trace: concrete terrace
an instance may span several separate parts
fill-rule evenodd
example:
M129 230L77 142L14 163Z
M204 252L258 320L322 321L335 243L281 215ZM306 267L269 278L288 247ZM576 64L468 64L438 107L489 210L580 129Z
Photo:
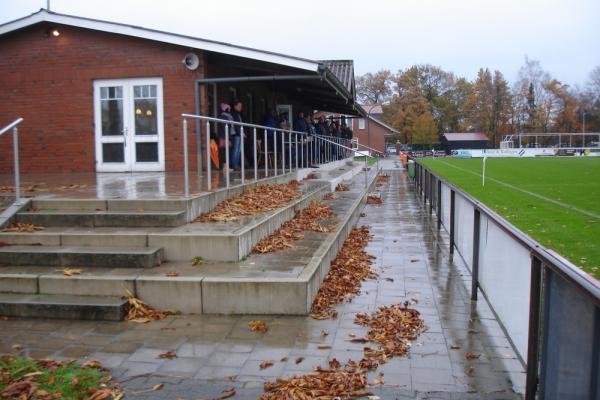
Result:
M369 225L374 236L366 251L375 256L374 266L381 276L363 284L361 294L352 301L338 306L338 320L317 321L305 316L288 316L264 315L257 318L269 322L270 328L266 334L251 332L246 324L257 316L193 315L171 316L164 320L141 325L124 322L39 320L11 318L0 321L0 352L13 352L13 345L21 344L23 354L35 357L95 358L111 369L116 380L123 382L129 399L194 399L215 397L225 388L236 387L238 399L256 399L261 394L264 381L309 371L333 358L342 361L361 358L363 345L349 342L350 332L360 336L366 331L353 322L355 313L374 310L379 306L412 301L430 329L413 344L409 357L394 358L369 375L371 382L379 372L384 372L385 384L371 389L380 398L493 399L517 399L522 397L525 376L522 365L483 297L476 303L470 302L469 273L457 257L449 259L446 234L437 232L435 221L420 204L397 158L385 160L383 167L391 175L389 184L380 188L383 205L366 205L357 225ZM309 248L319 242L319 234L307 234L296 248L277 253L269 273L289 277L300 273L294 266ZM269 255L253 255L228 271L234 276L254 275L268 271L252 271L252 265L268 265ZM209 263L200 270L207 275L221 271L222 263ZM158 359L157 355L166 351L176 351L178 357L172 360ZM274 366L261 370L258 365L267 358L275 361ZM157 383L166 384L161 391L145 391ZM480 355L476 360L466 360L466 353ZM343 209L343 201L333 206L339 214ZM184 273L191 267L171 265ZM319 349L318 344L330 344L331 348ZM347 193L335 193L336 197L351 196ZM295 364L296 357L305 357L301 363Z

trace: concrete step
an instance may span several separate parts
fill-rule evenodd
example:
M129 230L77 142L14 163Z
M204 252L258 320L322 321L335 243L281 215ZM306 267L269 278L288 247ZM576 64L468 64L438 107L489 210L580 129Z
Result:
M0 293L0 315L7 316L63 319L96 320L119 321L123 320L126 312L127 300L120 297L94 296L52 295L28 294L18 294Z
M98 247L74 246L45 246L15 245L0 247L0 263L9 266L42 266L65 267L95 267L118 268L150 268L161 264L163 257L163 252L161 248L154 247L140 248Z
M39 210L41 211L22 212L18 213L16 217L18 222L27 223L45 227L68 227L72 226L81 227L173 227L181 225L185 223L185 211L110 211L92 211L78 210L72 211L60 210L56 211L52 210Z
M192 266L190 257L182 262L169 261L156 268L146 269L125 269L85 268L80 275L66 276L57 270L39 267L6 267L0 269L0 292L11 293L85 295L118 297L124 295L127 289L149 304L160 309L176 309L185 314L268 314L301 315L307 314L322 281L327 274L330 264L360 216L368 194L375 186L376 171L371 171L368 178L369 186L365 191L363 176L357 176L349 183L350 191L335 193L335 199L327 201L336 214L336 230L328 233L305 232L305 239L293 243L295 248L269 254L253 254L239 262L225 262L209 261L199 266ZM178 276L167 276L167 272L177 272Z
M302 196L286 206L273 211L241 218L239 221L227 223L205 222L198 222L185 225L169 231L148 233L148 246L163 247L166 259L173 261L189 261L196 257L201 257L205 260L222 261L239 261L249 254L259 241L273 233L286 222L292 219L297 211L306 207L314 200L320 200L330 189L329 184L325 182L307 181L302 185Z

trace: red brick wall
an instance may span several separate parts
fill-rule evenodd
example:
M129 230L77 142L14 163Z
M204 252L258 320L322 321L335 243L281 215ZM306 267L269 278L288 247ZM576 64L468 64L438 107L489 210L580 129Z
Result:
M365 125L364 129L359 129L359 119L353 119L353 136L358 139L359 143L366 145L383 153L385 153L385 134L390 133L389 130L376 123L376 122L365 119ZM370 133L370 140L369 137L369 131Z
M0 127L20 116L25 119L19 130L21 166L22 172L95 172L93 109L93 80L98 79L111 79L141 77L163 77L163 89L165 160L167 170L181 170L183 165L182 150L182 125L180 114L184 112L195 113L194 79L204 78L203 52L195 51L201 58L201 66L195 71L188 71L180 61L189 50L183 47L112 34L58 25L60 37L47 37L48 24L39 24L34 26L0 37ZM3 135L0 139L0 172L12 172L12 135ZM192 152L195 148L193 126L190 122L190 168L196 168Z
M353 133L353 137L358 139L359 143L363 144L379 151L385 154L385 134L389 134L390 131L372 120L365 119L364 129L359 129L359 118L354 118L352 126ZM362 147L361 150L365 150Z

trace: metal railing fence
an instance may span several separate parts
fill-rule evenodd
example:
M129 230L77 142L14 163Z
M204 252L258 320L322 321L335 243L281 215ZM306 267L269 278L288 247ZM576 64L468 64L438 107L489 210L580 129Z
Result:
M206 144L205 150L206 166L206 187L208 191L213 190L212 183L213 162L211 160L211 140L214 140L219 148L219 167L224 171L226 188L231 186L231 169L240 171L242 185L246 179L246 165L252 168L254 181L273 176L281 175L302 168L309 168L351 157L355 151L351 146L351 140L333 136L310 135L309 133L248 123L226 120L212 117L183 113L184 191L186 197L189 197L189 167L188 120L200 121L203 130L202 135ZM223 140L223 146L219 146L219 139Z
M416 162L414 184L418 196L429 209L429 213L436 212L438 230L442 225L449 231L449 253L458 251L471 271L471 300L476 301L480 290L493 310L526 369L526 399L599 399L600 393L600 283L554 251L547 249L515 227L488 207L459 188L440 177L423 165Z

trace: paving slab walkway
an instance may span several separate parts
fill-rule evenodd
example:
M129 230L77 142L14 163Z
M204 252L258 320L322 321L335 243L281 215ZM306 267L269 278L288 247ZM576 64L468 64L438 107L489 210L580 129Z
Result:
M369 225L374 236L366 251L375 256L374 266L380 273L380 278L363 283L361 294L351 302L337 306L339 317L335 320L316 321L308 317L273 316L258 318L270 324L268 333L253 333L247 328L252 316L223 316L219 315L171 316L164 320L141 325L125 322L106 322L17 319L0 320L0 353L11 352L15 344L21 345L23 354L38 358L42 357L96 359L111 369L116 380L123 382L128 399L206 399L218 397L225 388L236 387L236 399L258 399L265 381L309 371L333 358L343 361L362 358L362 345L349 342L350 334L363 335L366 329L353 323L355 313L374 310L382 306L412 300L430 329L413 344L409 357L396 357L369 374L370 382L380 372L384 372L385 384L371 389L381 399L521 399L525 377L522 366L490 309L483 300L473 304L469 299L469 273L459 261L449 261L445 235L435 231L435 221L419 203L397 157L382 163L390 177L389 183L380 188L383 205L367 205L358 225ZM158 354L175 350L178 357L172 360L159 359ZM261 370L259 365L262 360L275 360L273 367ZM165 384L161 391L147 391L158 383ZM464 357L469 352L480 356L471 362ZM332 348L320 349L319 344L329 344Z

